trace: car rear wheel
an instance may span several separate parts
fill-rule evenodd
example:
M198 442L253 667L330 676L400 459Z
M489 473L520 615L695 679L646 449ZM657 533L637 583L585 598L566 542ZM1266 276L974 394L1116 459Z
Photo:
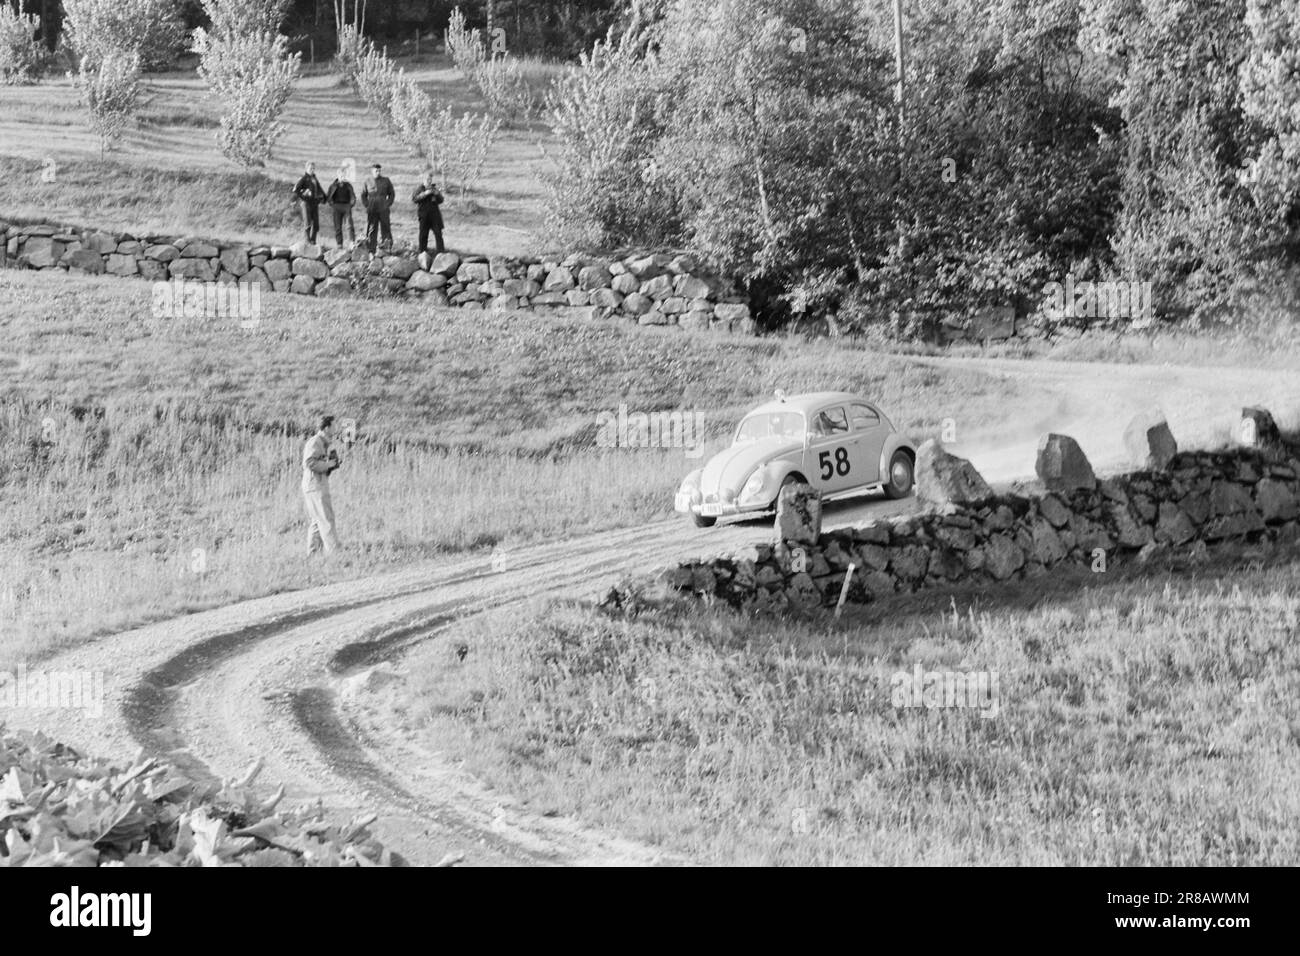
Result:
M700 528L706 528L714 526L717 521L717 516L704 516L696 513L692 513L692 521L695 527Z
M914 479L914 468L912 458L907 452L900 450L895 452L891 459L887 480L884 485L885 493L892 499L900 499L909 495L912 490Z

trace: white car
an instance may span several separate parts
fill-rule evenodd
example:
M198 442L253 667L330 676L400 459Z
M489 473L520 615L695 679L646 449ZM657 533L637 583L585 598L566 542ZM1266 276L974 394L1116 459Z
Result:
M820 392L787 397L778 390L776 399L752 409L739 424L732 445L686 476L675 497L675 511L689 514L698 527L710 527L722 516L773 511L782 487L788 484L807 483L820 490L824 499L836 499L871 489L882 489L890 498L903 498L912 491L916 453L914 444L898 432L879 406L858 395L842 392Z

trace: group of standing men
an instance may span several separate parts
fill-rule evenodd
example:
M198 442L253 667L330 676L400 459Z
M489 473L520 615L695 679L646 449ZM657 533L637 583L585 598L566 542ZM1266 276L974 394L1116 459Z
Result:
M343 228L346 223L350 243L355 246L357 242L352 212L357 200L356 190L346 174L346 167L340 167L328 189L323 188L315 172L315 164L307 161L304 173L294 188L294 195L301 207L305 236L308 242L315 244L320 229L319 208L322 203L328 204L332 212L335 241L340 248L344 245ZM370 167L371 173L364 183L359 197L366 213L366 245L372 255L380 247L392 249L392 235L390 211L395 199L395 191L391 179L383 175L381 164L375 163ZM412 193L412 201L416 206L419 225L419 253L428 252L428 240L431 232L435 240L435 252L444 252L443 221L439 207L445 199L435 183L432 170L426 170L420 183Z

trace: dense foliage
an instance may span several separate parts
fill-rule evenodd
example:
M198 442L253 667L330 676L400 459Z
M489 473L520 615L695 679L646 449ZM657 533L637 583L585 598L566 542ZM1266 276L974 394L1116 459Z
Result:
M560 143L550 211L562 232L596 246L657 243L688 246L761 290L780 292L773 322L793 311L834 316L841 330L887 321L906 332L982 306L1013 305L1021 315L1045 309L1044 287L1066 280L1148 283L1157 316L1229 318L1265 287L1283 287L1297 262L1296 226L1300 200L1300 129L1296 117L1296 46L1300 12L1275 0L1047 0L916 0L905 5L905 97L898 104L890 5L839 0L679 0L636 8L625 29L594 45L558 90L548 114Z
M367 829L374 815L342 825L328 823L320 806L277 812L283 789L267 800L250 788L259 766L255 765L241 781L198 783L173 765L140 755L126 767L91 758L39 734L0 734L0 867L59 866L368 866L397 863Z

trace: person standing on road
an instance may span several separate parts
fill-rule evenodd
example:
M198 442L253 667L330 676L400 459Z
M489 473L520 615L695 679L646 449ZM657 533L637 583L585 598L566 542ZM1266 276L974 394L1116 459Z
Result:
M343 248L343 227L346 222L350 245L356 246L356 239L353 215L353 207L356 201L356 194L351 182L347 178L345 169L340 167L334 180L329 188L326 198L331 207L334 233L338 247Z
M327 196L315 173L315 166L313 162L306 162L304 173L296 185L294 192L301 205L306 241L315 244L319 229L319 205Z
M431 230L433 233L438 254L444 252L443 235L443 222L439 207L443 200L443 196L434 183L434 175L432 170L426 170L421 184L413 191L412 200L417 208L419 227L418 253L428 253L428 238Z
M340 549L329 488L329 475L341 465L336 451L329 447L336 434L333 415L325 415L320 418L318 431L306 442L303 453L303 468L302 489L309 522L308 533L308 556L323 548L327 555Z
M369 251L373 254L376 250L378 237L382 234L382 242L387 249L392 247L392 235L389 211L395 199L394 187L390 179L382 175L380 163L371 165L371 175L363 185L361 199L366 208L367 216L367 243Z

